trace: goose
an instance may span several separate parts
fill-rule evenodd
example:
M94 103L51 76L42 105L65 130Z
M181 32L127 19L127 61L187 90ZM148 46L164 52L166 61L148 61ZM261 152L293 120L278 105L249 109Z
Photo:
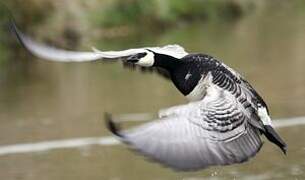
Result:
M228 165L245 162L256 155L263 145L262 135L276 145L286 154L287 145L273 128L268 108L265 102L253 87L237 72L219 60L209 55L198 53L187 53L183 47L176 45L168 45L161 47L149 47L129 49L120 51L101 51L94 48L89 52L79 52L64 50L39 43L23 33L12 23L11 28L21 44L32 54L42 59L63 62L80 62L104 60L119 60L128 66L134 66L154 71L169 79L175 86L189 101L188 103L159 110L157 119L127 130L121 130L110 114L106 116L106 123L109 130L119 139L129 147L150 159L173 169L183 171L193 171L207 168L211 166L217 166Z

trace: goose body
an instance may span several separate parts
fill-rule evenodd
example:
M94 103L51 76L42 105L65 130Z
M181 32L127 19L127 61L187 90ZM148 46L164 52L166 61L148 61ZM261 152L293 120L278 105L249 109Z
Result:
M36 42L18 30L13 23L12 29L24 47L37 56L43 59L66 62L72 62L119 59L129 66L139 66L152 69L166 76L189 101L189 103L164 109L159 111L159 118L153 121L129 130L120 130L111 118L107 116L107 126L120 140L147 157L167 166L180 170L196 170L215 165L227 165L246 161L257 153L262 146L261 135L265 135L269 140L278 146L286 154L286 145L273 128L266 103L250 84L234 70L212 56L201 54L189 54L180 45L169 45L162 47L149 47L132 49L120 51L100 51L95 49L91 52L77 52L67 51L47 46Z

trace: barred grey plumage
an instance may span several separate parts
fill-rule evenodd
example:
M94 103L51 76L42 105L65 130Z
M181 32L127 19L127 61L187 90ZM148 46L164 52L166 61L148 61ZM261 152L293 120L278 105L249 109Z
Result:
M173 113L153 122L145 124L132 130L118 132L124 142L130 144L131 146L145 155L171 167L180 170L194 170L207 167L211 165L223 165L244 162L257 153L262 145L258 130L254 128L248 123L250 117L247 116L244 109L236 101L235 97L229 93L220 89L216 86L212 86L207 91L207 95L202 101L192 102L186 105L174 107L171 111L175 110L178 114Z

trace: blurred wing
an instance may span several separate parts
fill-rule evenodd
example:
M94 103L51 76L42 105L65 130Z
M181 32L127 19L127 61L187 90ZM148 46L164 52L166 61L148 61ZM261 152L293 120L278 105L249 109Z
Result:
M53 61L70 62L76 62L93 61L101 59L117 59L127 57L138 53L145 52L146 49L150 49L158 53L165 54L178 58L181 58L187 54L181 46L177 45L169 45L162 47L151 47L143 48L131 49L120 51L101 51L96 49L92 52L80 52L64 50L48 46L37 42L33 40L29 37L24 34L20 31L18 29L13 21L11 24L11 30L15 33L17 37L24 47L34 55L40 58Z
M157 53L162 54L168 55L174 57L178 59L180 59L188 54L184 49L184 48L180 46L175 44L176 45L168 45L161 47L145 47L141 48L131 49L120 51L102 51L95 48L93 48L94 52L99 53L97 54L104 56L102 57L113 58L124 57L129 56L134 54L143 52L147 49L148 49Z
M25 35L20 31L19 31L14 23L11 23L11 30L14 32L18 39L21 44L29 51L34 55L42 59L54 61L69 62L76 61L74 62L91 61L97 60L101 58L101 56L96 53L90 52L80 52L70 51L59 49L42 44L37 42L33 40L29 37Z
M159 120L139 126L134 129L121 132L114 132L122 137L122 141L128 144L133 148L146 156L163 164L178 170L195 170L205 168L214 165L226 165L243 162L254 156L259 150L262 145L257 129L248 123L248 118L244 113L242 108L230 94L223 92L209 94L200 102L190 103L184 106L176 107L175 111L178 112L181 107L181 113L176 113Z

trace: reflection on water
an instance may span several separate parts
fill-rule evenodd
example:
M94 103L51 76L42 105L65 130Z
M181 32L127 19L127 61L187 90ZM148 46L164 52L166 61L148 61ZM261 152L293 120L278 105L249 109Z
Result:
M122 69L120 64L95 63L67 64L54 63L37 60L31 57L19 59L12 59L8 65L1 69L0 76L0 145L79 137L109 135L103 124L103 112L123 113L136 112L154 112L161 108L185 102L184 98L176 90L173 85L155 75L137 73ZM169 44L174 42L182 45L191 51L208 53L219 58L245 76L261 94L269 105L273 117L287 117L304 115L305 98L305 14L301 14L289 9L272 12L267 9L234 23L215 22L206 24L195 24L171 30L157 37L151 35L147 38L128 41L113 40L112 42L91 42L107 49L122 49L136 46ZM12 155L0 157L0 179L72 179L223 179L305 179L305 144L303 138L305 134L305 126L280 129L280 133L288 143L289 147L288 155L284 157L277 148L266 142L260 153L252 160L245 164L226 167L216 167L194 173L177 173L153 163L145 162L141 156L137 156L122 146L112 147L100 147L96 146L71 150L59 150L35 154Z

